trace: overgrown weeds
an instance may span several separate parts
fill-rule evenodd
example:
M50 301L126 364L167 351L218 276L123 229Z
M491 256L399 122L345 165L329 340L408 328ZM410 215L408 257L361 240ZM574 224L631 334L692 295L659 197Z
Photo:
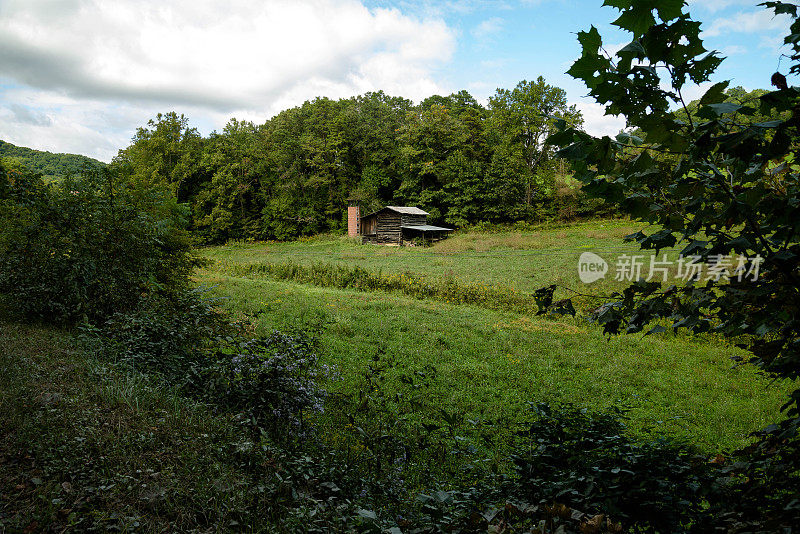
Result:
M651 439L633 438L626 432L624 410L592 413L569 405L535 405L529 414L512 419L471 421L445 407L418 417L427 393L438 378L435 367L406 368L404 363L379 353L365 369L359 386L349 395L327 399L320 380L331 375L331 370L320 368L313 334L298 332L252 340L239 334L216 338L205 350L195 351L186 381L164 372L157 358L139 358L139 372L146 362L182 394L203 400L247 432L247 438L236 446L236 466L249 465L255 476L263 476L264 451L281 462L274 475L280 482L269 490L271 520L285 528L313 531L350 528L379 532L392 528L420 532L478 532L493 528L527 528L541 532L593 532L702 530L732 517L747 522L748 516L730 505L739 493L757 491L773 478L749 472L746 476L759 482L740 485L741 473L728 470L724 456L711 462L689 445L654 435ZM326 408L326 434L318 433L314 420ZM217 313L211 308L197 307L201 314ZM202 329L203 321L191 320L194 328Z
M361 291L382 291L397 292L419 299L433 299L454 304L468 304L498 310L515 311L523 313L536 312L538 308L535 298L529 294L510 287L497 284L469 284L452 275L439 279L426 277L411 272L387 274L372 272L358 266L351 267L326 263L316 263L309 265L289 263L269 263L234 266L228 269L231 274L242 276L264 276L275 279L342 289L353 289Z
M57 332L12 326L3 334L2 423L10 431L0 454L0 476L10 489L0 524L12 528L68 528L79 531L134 530L279 530L289 532L477 532L496 531L565 532L682 531L712 525L724 510L723 499L738 495L724 466L728 459L709 461L688 446L658 438L646 442L628 437L622 411L594 413L571 406L536 405L516 420L468 421L445 407L421 420L416 413L438 377L435 367L406 368L403 363L378 353L363 373L361 384L352 395L325 398L313 338L302 334L275 334L256 341L228 335L192 356L188 379L172 372L173 366L140 352L161 344L142 343L147 331L160 338L164 331L132 329L134 341L122 359L111 357L125 342L117 329L113 342L91 354L70 348L70 342ZM314 421L323 405L337 424L320 434ZM56 345L42 338L49 334L61 340Z

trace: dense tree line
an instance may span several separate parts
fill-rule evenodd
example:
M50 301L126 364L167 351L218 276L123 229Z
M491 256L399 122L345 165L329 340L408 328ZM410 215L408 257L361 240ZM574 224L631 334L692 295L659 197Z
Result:
M0 140L0 158L7 159L7 165L11 167L15 163L33 172L48 177L61 177L69 175L76 175L84 173L88 170L95 170L105 165L101 162L83 155L45 152L23 147L16 146L10 143Z
M347 204L357 201L365 212L388 204L419 205L431 213L430 221L459 226L485 221L495 223L535 219L555 191L555 176L566 169L544 142L558 117L580 128L583 119L575 107L568 104L564 90L548 85L542 77L533 82L522 81L512 90L498 90L485 107L464 90L449 96L431 96L416 106L409 100L376 92L341 100L318 98L282 112L261 125L233 119L220 131L203 138L184 116L173 113L161 114L137 131L130 146L120 152L112 164L119 171L145 183L168 183L180 202L191 204L193 230L208 243L240 238L281 239L345 229Z
M485 107L464 90L448 96L431 96L416 106L408 100L377 92L340 100L318 98L282 112L262 125L233 119L220 131L203 138L185 116L174 113L159 115L137 131L130 146L120 151L112 164L115 171L149 186L169 186L178 201L191 206L191 229L204 242L219 242L231 239L287 239L345 228L347 203L358 202L365 212L387 205L419 205L431 213L430 222L458 226L482 222L497 223L537 220L553 216L571 217L614 208L556 180L570 170L543 141L552 133L556 116L579 128L583 125L580 113L567 103L565 92L539 78L534 82L521 81L513 90L498 89ZM43 152L0 142L0 156L5 156L6 167L15 165L46 176L77 175L104 164L84 156ZM747 91L739 87L727 90L725 102L745 105L745 121L760 122L774 118L760 115L754 107L763 90ZM675 116L685 122L694 119L681 109ZM693 116L699 103L691 102L686 108Z

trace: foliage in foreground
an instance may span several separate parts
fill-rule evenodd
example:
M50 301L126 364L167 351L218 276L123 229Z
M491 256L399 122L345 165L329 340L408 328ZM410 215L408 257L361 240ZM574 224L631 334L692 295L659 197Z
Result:
M499 529L526 526L537 532L551 532L563 524L568 532L617 532L629 526L642 503L634 499L615 498L612 516L607 502L582 500L571 495L591 481L602 491L635 481L648 488L649 500L671 506L658 487L685 487L686 470L667 470L670 461L682 466L680 450L664 443L641 447L625 438L616 415L590 415L570 407L552 410L539 406L518 435L513 470L496 472L477 451L479 436L466 433L445 418L414 428L406 417L416 395L425 395L425 381L435 379L431 370L410 373L407 401L383 386L379 361L358 396L346 405L352 417L347 446L335 445L311 431L303 440L277 444L269 426L282 420L270 405L228 403L231 398L171 385L155 361L134 371L129 362L112 363L107 347L92 355L74 349L63 335L36 328L4 325L0 358L3 369L0 419L10 438L0 445L0 475L6 488L0 524L12 530L66 528L76 531L179 529L183 531L257 529L296 532L362 531L374 532L484 532L491 526ZM576 471L584 477L542 478L533 495L529 473ZM262 342L277 356L291 349L301 337L287 345L285 338L270 338ZM262 385L280 385L293 374L272 372ZM234 379L227 388L247 397L257 393ZM454 456L461 459L448 474L434 468ZM626 471L640 459L651 467L629 475ZM302 395L283 389L284 400L302 400ZM262 416L256 423L247 415L255 406ZM208 407L193 404L186 396L202 398ZM489 426L482 430L487 437L503 429ZM228 377L228 370L218 374L209 368L207 376Z
M13 439L0 455L0 476L15 481L12 514L0 517L7 526L20 529L36 520L41 527L67 526L84 531L119 528L200 530L242 528L304 532L356 531L375 532L509 532L520 529L533 532L703 531L741 518L742 503L773 488L764 477L749 479L746 490L738 484L738 465L721 456L711 462L686 445L659 438L634 440L626 431L624 412L593 413L571 406L535 405L517 420L467 421L446 409L422 420L413 416L437 379L435 367L401 369L399 384L387 379L387 370L403 364L378 355L364 373L361 385L353 395L327 398L321 387L332 375L317 364L317 345L304 333L251 338L246 327L224 324L215 310L197 294L178 308L147 305L125 317L117 315L105 329L83 328L84 351L67 351L73 361L47 365L50 344L27 355L24 350L0 351L10 394L2 396L4 423ZM340 423L319 433L316 423L324 406L326 416ZM32 507L32 500L46 498L53 507ZM41 370L29 377L24 370L33 366ZM108 421L116 421L113 433L105 432ZM65 371L89 367L90 373Z
M783 74L775 72L771 81L778 89L760 96L760 113L781 118L760 123L749 120L754 108L726 100L727 80L711 86L693 110L685 109L682 118L669 110L672 104L686 107L681 93L688 83L706 83L723 59L703 48L699 24L683 12L683 2L608 1L622 13L614 24L632 34L632 41L612 58L603 52L601 35L595 28L578 34L583 53L568 72L585 83L593 97L611 113L623 115L640 136L628 134L599 138L568 128L550 138L550 142L561 146L560 155L571 160L587 193L613 201L630 214L655 226L655 231L628 236L646 249L660 250L684 242L683 255L725 271L730 275L662 289L659 282L637 281L598 311L595 317L608 333L639 332L654 321L650 333L665 330L658 322L668 320L674 330L685 328L695 333L714 332L735 340L751 351L750 361L772 376L796 381L800 376L800 168L798 164L800 89L789 87ZM786 420L765 430L760 443L749 452L746 463L738 468L743 496L740 515L729 518L731 526L740 520L770 531L800 523L800 458L797 454L800 420L800 389L794 390L784 407ZM790 74L800 74L800 19L797 5L771 1L760 4L778 14L788 15L794 20L784 42L792 48ZM763 492L748 488L754 482L772 490Z
M6 300L9 308L23 318L55 323L72 323L82 320L101 322L116 312L124 312L135 308L143 295L156 294L175 295L188 288L188 277L196 262L191 251L191 241L185 231L185 211L161 189L144 188L120 181L108 171L64 180L58 184L45 184L38 175L26 172L7 171L0 165L0 292Z

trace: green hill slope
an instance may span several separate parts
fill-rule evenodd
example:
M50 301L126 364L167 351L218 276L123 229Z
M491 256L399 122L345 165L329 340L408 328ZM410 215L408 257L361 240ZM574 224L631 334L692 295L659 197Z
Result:
M75 154L54 153L36 150L25 147L20 147L0 140L0 157L14 159L32 171L47 176L58 177L70 174L80 174L86 167L93 168L105 167L104 163L89 157Z

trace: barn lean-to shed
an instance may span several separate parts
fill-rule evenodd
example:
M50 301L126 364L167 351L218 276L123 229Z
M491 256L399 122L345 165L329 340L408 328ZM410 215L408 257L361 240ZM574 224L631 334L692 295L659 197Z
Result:
M420 238L431 241L439 239L452 229L427 224L428 213L416 207L404 206L388 206L380 210L360 218L359 230L363 243L390 244L400 245L404 242L409 242L416 238Z

